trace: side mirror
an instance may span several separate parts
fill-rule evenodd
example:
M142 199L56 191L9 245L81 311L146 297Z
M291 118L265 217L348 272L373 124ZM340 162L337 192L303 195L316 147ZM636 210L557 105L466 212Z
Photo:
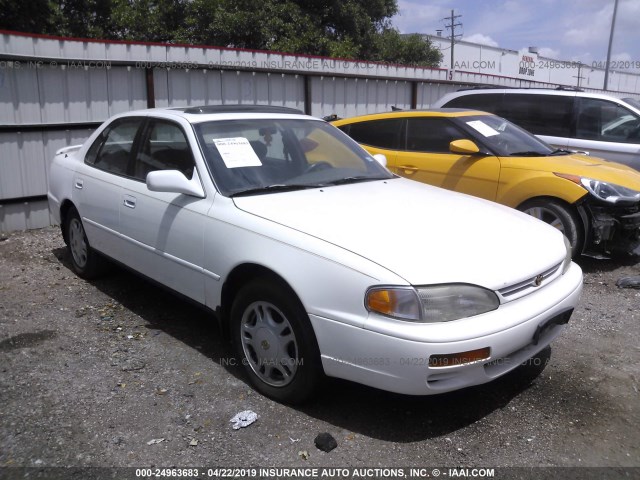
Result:
M385 155L383 154L374 154L373 157L379 163L384 167L388 166L387 165L387 160Z
M477 145L473 141L465 139L461 139L459 140L455 140L450 143L449 149L451 153L455 153L465 155L471 155L479 153L480 151Z
M179 193L200 198L205 198L205 193L196 175L192 180L187 179L183 173L177 170L159 170L153 171L147 174L146 181L147 188L152 191L163 192Z

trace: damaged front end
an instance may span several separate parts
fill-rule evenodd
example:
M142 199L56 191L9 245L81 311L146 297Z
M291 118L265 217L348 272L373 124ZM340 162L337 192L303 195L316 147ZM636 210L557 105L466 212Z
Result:
M586 238L583 254L589 256L597 258L608 258L619 255L628 256L640 256L640 201L634 205L613 205L598 201L588 196L585 201L577 207L585 225L591 225L591 229L586 229Z

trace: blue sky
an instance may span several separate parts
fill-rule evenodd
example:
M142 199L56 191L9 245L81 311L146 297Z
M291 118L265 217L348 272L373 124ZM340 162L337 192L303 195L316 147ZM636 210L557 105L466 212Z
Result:
M435 34L436 29L442 29L446 22L441 19L450 14L451 9L462 16L458 21L462 22L464 40L515 50L533 46L539 47L539 55L556 59L579 61L589 64L595 61L605 62L610 31L614 0L471 0L398 0L399 14L392 18L394 26L404 33L422 33ZM613 60L640 62L640 0L619 0L612 54ZM632 72L640 74L640 68L635 67ZM443 35L448 34L445 28Z

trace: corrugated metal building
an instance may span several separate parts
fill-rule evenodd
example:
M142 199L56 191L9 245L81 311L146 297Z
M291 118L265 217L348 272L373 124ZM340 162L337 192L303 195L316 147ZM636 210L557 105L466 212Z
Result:
M544 83L480 73L341 60L327 58L210 47L70 39L0 31L0 232L43 227L51 223L46 200L48 166L56 150L65 146L82 143L101 122L120 112L150 107L219 104L264 104L294 107L316 116L336 114L342 117L388 110L393 106L404 108L425 108L446 93L471 84L487 84L519 87L550 86Z

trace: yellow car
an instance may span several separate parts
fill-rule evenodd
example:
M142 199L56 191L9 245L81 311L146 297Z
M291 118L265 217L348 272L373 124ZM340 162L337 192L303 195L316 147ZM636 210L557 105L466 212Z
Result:
M640 254L640 172L629 167L601 159L554 148L503 118L483 112L457 109L396 111L337 120L332 123L357 141L371 154L385 154L389 170L401 176L440 187L480 197L519 209L560 229L572 244L574 256L581 254L598 257L607 257L615 253ZM426 206L410 206L418 211ZM470 232L470 242L474 235L482 232Z

